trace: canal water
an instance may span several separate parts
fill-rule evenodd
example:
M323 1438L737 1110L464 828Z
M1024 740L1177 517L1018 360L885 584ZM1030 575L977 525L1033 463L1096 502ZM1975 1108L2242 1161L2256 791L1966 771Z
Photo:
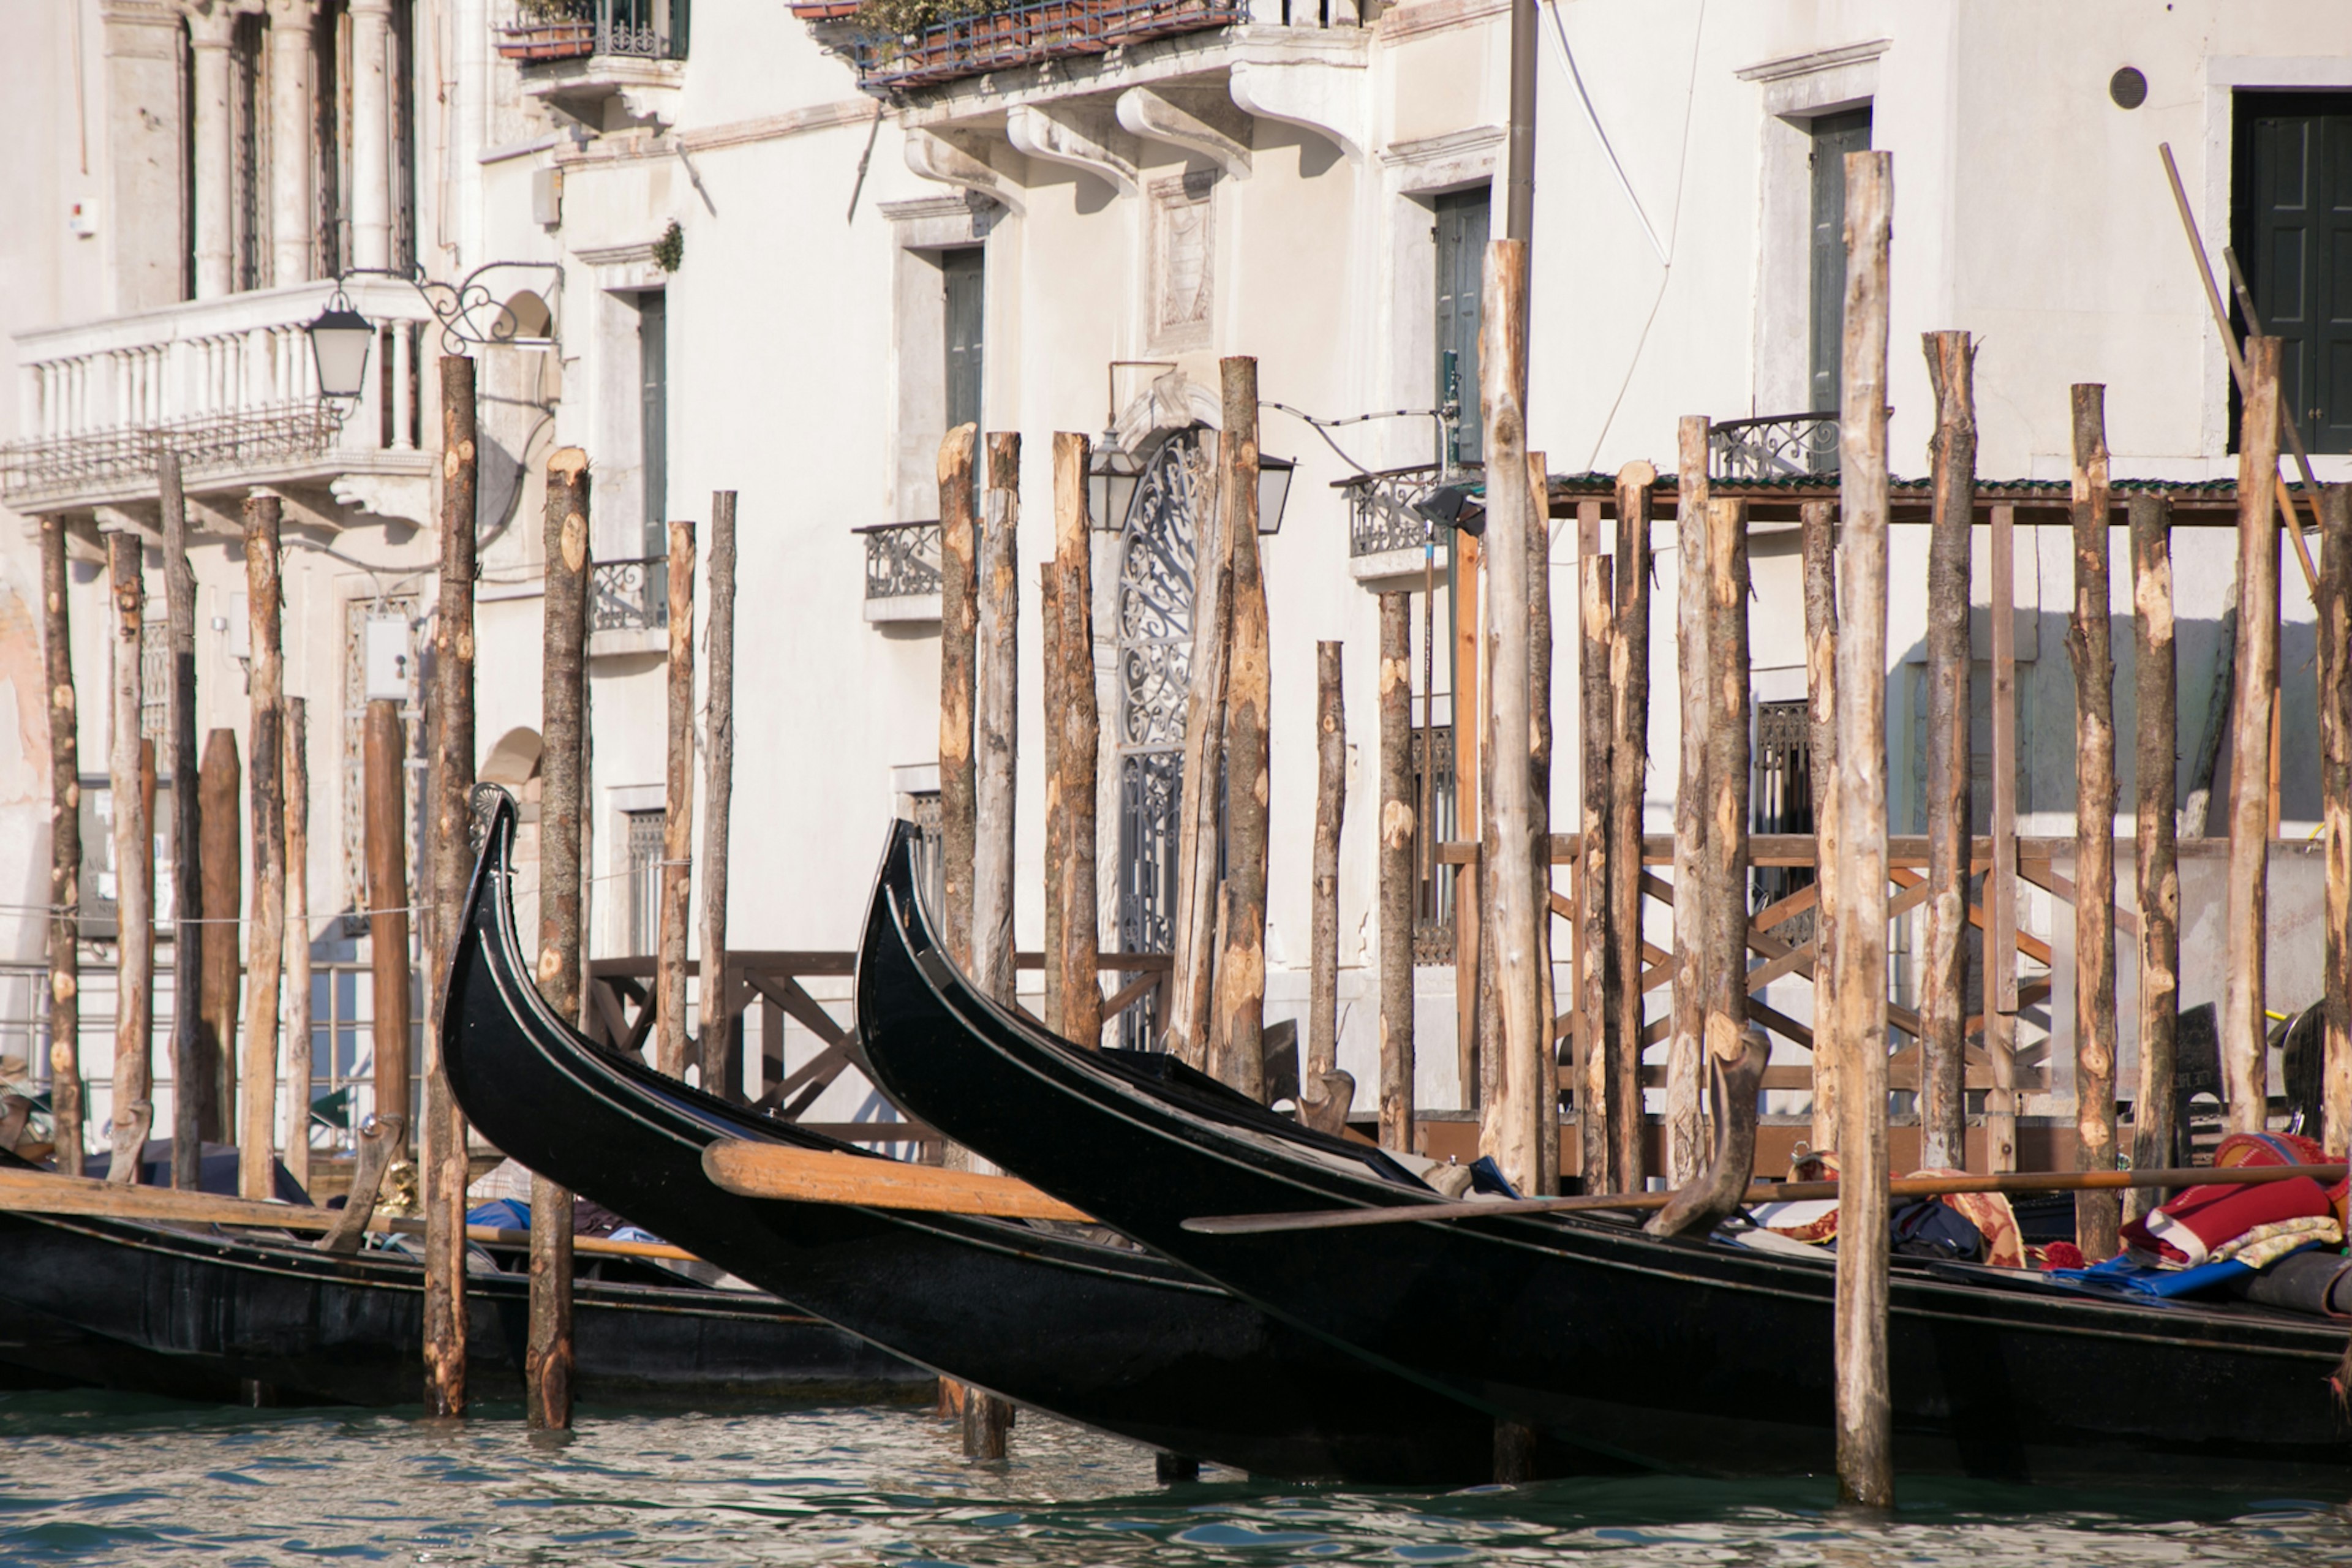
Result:
M0 1563L316 1564L323 1559L430 1563L1024 1565L1528 1563L1605 1557L1613 1564L1836 1564L2138 1565L2352 1560L2352 1512L2338 1500L2181 1494L2084 1494L1914 1479L1892 1517L1842 1515L1826 1484L1613 1480L1446 1491L1271 1486L1212 1469L1200 1484L1159 1488L1145 1452L1032 1416L1016 1427L1009 1464L966 1465L954 1427L910 1408L821 1408L758 1415L661 1415L588 1409L570 1440L532 1440L509 1407L457 1426L426 1423L412 1412L238 1412L93 1394L0 1394Z

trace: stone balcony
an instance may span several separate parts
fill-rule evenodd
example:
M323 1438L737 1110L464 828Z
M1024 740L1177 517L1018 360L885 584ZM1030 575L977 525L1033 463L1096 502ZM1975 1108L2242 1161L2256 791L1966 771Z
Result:
M432 517L432 458L421 447L420 394L431 382L419 359L438 351L430 308L411 285L367 278L346 289L352 306L379 327L359 397L346 401L321 398L307 331L336 288L331 280L257 291L17 335L19 428L0 452L0 502L23 514L60 513L152 527L157 512L156 455L176 449L194 524L236 529L244 495L264 486L284 496L290 514L317 526L345 527L365 513L424 523Z

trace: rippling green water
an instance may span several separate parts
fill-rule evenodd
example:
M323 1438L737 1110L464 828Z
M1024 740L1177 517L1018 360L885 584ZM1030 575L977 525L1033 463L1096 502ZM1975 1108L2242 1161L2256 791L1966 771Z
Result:
M1520 1563L1600 1552L1630 1563L1853 1564L2156 1564L2352 1560L2352 1512L2334 1500L2076 1494L1914 1481L1892 1519L1841 1516L1822 1483L1570 1482L1448 1492L1267 1487L1217 1470L1197 1486L1158 1488L1145 1452L1068 1427L1024 1417L1008 1465L967 1466L952 1427L905 1408L805 1410L759 1416L666 1416L588 1411L570 1441L532 1441L508 1408L460 1426L434 1426L404 1413L232 1412L87 1394L0 1395L0 1563L312 1563L324 1557L445 1563L1105 1564Z

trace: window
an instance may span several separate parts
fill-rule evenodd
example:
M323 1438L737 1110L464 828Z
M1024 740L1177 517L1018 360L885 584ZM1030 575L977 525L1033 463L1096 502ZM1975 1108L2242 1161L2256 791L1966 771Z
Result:
M1815 831L1809 702L1798 700L1756 702L1755 775L1751 786L1752 830L1759 834L1811 834ZM1753 869L1753 908L1759 911L1816 882L1816 870L1801 867L1759 867ZM1813 935L1814 915L1809 911L1782 921L1773 934L1793 944L1801 944Z
M1410 786L1413 792L1416 828L1413 952L1416 964L1452 964L1455 960L1454 878L1457 868L1438 863L1436 846L1457 837L1453 725L1446 723L1432 728L1415 725L1411 731Z
M1845 191L1844 155L1870 149L1872 110L1867 107L1817 117L1811 122L1810 412L1836 415L1842 406L1843 300L1845 280L1844 207Z
M2352 94L2244 94L2236 98L2233 245L2265 332L2284 338L2282 384L2307 449L2326 453L2352 452Z
M667 364L666 294L649 289L638 295L638 326L641 394L640 439L643 521L643 554L650 560L667 556Z
M664 853L665 811L656 809L625 812L627 896L626 932L630 955L652 954L657 936L661 874Z
M983 366L984 250L973 247L942 252L941 261L944 298L945 429L981 422Z
M1439 196L1434 203L1436 354L1434 396L1437 406L1457 400L1461 407L1455 459L1465 463L1480 460L1482 424L1478 386L1478 339L1483 283L1483 260L1490 231L1490 192L1482 188Z

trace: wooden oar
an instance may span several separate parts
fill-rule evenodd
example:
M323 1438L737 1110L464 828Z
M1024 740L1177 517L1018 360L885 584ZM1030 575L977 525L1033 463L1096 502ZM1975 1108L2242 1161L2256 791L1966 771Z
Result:
M745 1141L719 1141L706 1147L702 1159L705 1173L715 1185L736 1195L987 1216L1094 1223L1089 1215L1014 1178L953 1172L936 1167Z
M1634 1212L1664 1208L1675 1194L1664 1192L1511 1200L1454 1200L1377 1207L1187 1218L1181 1227L1201 1234L1242 1235L1512 1215L1597 1211ZM1913 1176L1889 1182L1890 1195L1899 1198L1990 1192L2007 1194L2271 1183L2305 1177L2327 1184L2346 1178L2345 1163L2306 1165L2175 1168L2076 1173L2025 1173L1993 1175ZM1836 1199L1841 1194L1837 1182L1762 1184L1743 1195L1743 1205Z
M345 1211L137 1185L117 1185L101 1181L37 1172L0 1169L0 1211L83 1215L126 1220L226 1226L295 1231L326 1231L334 1226ZM697 1261L696 1255L667 1244L615 1241L606 1238L577 1237L573 1247L581 1253ZM527 1246L528 1231L468 1225L467 1237L478 1242ZM370 1230L423 1235L424 1220L377 1215L369 1221Z

